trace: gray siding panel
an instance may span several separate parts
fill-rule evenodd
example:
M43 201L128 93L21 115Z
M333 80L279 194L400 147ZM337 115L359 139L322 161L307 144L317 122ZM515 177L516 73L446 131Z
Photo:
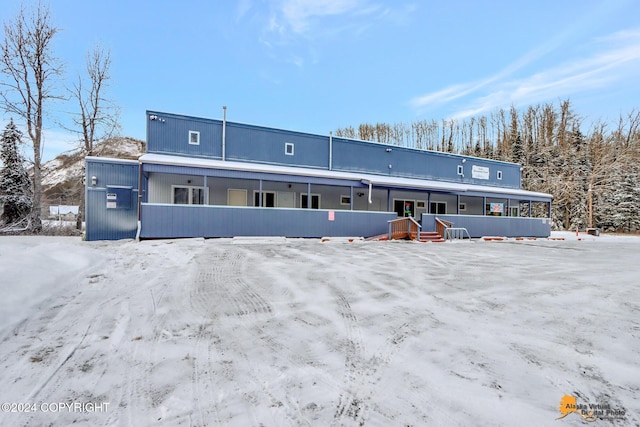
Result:
M148 238L228 237L241 236L275 236L317 238L325 236L372 236L386 233L388 229L387 221L396 218L396 214L384 212L333 211L334 221L329 220L330 211L325 210L233 207L215 206L187 206L142 204L142 223L141 238Z
M443 215L423 214L422 219L423 231L431 231L435 230L435 217L452 223L454 227L465 227L473 238L477 238L485 236L518 237L549 237L551 232L551 221L547 218L502 217L487 216L459 215Z
M355 171L410 178L442 180L443 181L511 188L520 188L520 165L443 153L426 151L338 138L333 138L333 169L343 171ZM488 169L488 179L482 179L473 177L474 166ZM458 166L462 166L464 176L458 175ZM502 179L498 180L498 171L502 172Z
M86 165L85 190L86 216L85 220L86 234L86 240L113 240L135 238L137 229L138 173L139 165L135 162L96 158L86 158ZM107 209L107 188L116 186L126 187L123 191L131 191L129 205L112 209ZM92 179L95 175L97 184L92 186Z
M192 118L162 113L148 113L147 118L147 153L164 153L179 154L196 157L203 157L220 159L222 154L222 121L218 120ZM200 141L198 145L189 144L189 131L195 131L200 133ZM156 120L150 120L149 116L156 116Z
M409 178L428 179L507 188L520 188L520 165L510 163L443 153L334 137L332 141L332 170L349 172L364 172L374 174ZM226 135L225 159L230 160L321 169L329 169L330 145L328 136L317 135L232 122L226 122ZM147 152L170 154L217 159L222 159L222 121L156 112L147 112ZM201 145L189 145L188 140L189 129L200 132ZM293 155L285 154L285 143L293 144ZM458 166L462 166L464 176L458 175ZM150 115L158 118L150 121ZM497 179L499 171L502 179Z
M233 123L227 123L226 134L227 145L226 150L226 159L231 160L293 166L301 166L315 168L328 169L329 157L329 138L322 136L290 131L280 130ZM293 155L286 155L285 150L286 143L293 144Z

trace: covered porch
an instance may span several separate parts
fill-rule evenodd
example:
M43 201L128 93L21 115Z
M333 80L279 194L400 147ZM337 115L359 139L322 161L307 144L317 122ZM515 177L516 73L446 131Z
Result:
M460 227L468 226L473 237L487 235L547 237L550 232L551 195L522 190L425 180L303 168L202 159L153 154L147 154L140 158L140 182L142 190L139 213L141 238L266 236L307 237L342 236L373 236L388 232L388 222L399 217L409 216L422 223L422 231L435 231L435 217L444 218Z

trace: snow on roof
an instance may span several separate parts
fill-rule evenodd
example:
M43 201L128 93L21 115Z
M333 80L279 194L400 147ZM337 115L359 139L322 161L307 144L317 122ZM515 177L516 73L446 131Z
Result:
M499 195L506 195L527 198L545 199L552 200L552 194L510 188L486 186L471 184L388 176L362 173L337 171L266 164L216 160L150 153L152 154L145 154L139 158L140 163L193 167L234 170L238 171L292 175L320 178L329 178L358 181L366 184L370 183L374 186L396 187L419 189L460 192L489 193Z

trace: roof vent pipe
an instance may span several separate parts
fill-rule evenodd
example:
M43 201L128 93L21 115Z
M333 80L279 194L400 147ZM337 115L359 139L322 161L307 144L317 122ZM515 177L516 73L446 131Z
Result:
M332 170L333 152L333 146L332 148L333 142L332 137L332 133L330 130L329 135L329 170Z
M221 155L222 161L225 161L226 147L226 111L227 107L223 106L223 114L222 135L222 153Z

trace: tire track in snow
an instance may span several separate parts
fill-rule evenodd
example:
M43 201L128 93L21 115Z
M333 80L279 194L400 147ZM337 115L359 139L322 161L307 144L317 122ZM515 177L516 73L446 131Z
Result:
M272 313L273 309L270 304L253 287L246 283L243 276L248 270L245 258L234 247L225 247L222 253L203 252L196 259L198 270L190 296L192 307L202 315L213 320L219 315L234 316L241 316Z
M339 291L334 289L340 315L343 319L347 338L347 344L345 352L345 366L346 370L344 378L345 390L340 394L334 416L332 425L343 425L347 422L354 422L361 426L365 425L369 415L373 399L378 390L378 385L382 378L387 367L411 331L409 323L405 323L394 330L391 336L387 338L379 351L372 357L367 359L360 329L358 325L358 320L345 296Z
M198 422L205 425L211 422L211 415L214 415L216 424L224 424L230 421L233 414L226 413L228 409L223 402L223 394L214 397L213 390L221 383L235 384L235 390L231 397L241 397L249 407L249 411L244 415L255 422L259 420L250 408L259 407L281 408L289 425L304 425L304 420L298 417L295 410L284 400L276 396L275 392L255 369L244 347L249 343L241 342L233 336L224 340L220 337L206 334L202 325L198 335L193 367L193 393L194 405ZM266 345L272 350L281 351L278 342L265 335L260 326L254 326L259 319L272 317L273 308L246 277L249 270L246 260L247 256L240 251L247 251L230 245L204 252L195 258L197 269L190 294L190 303L193 309L209 321L231 324L239 323L245 325L259 337L259 342ZM232 360L227 360L219 356L235 355ZM238 372L242 374L242 378L237 377Z

